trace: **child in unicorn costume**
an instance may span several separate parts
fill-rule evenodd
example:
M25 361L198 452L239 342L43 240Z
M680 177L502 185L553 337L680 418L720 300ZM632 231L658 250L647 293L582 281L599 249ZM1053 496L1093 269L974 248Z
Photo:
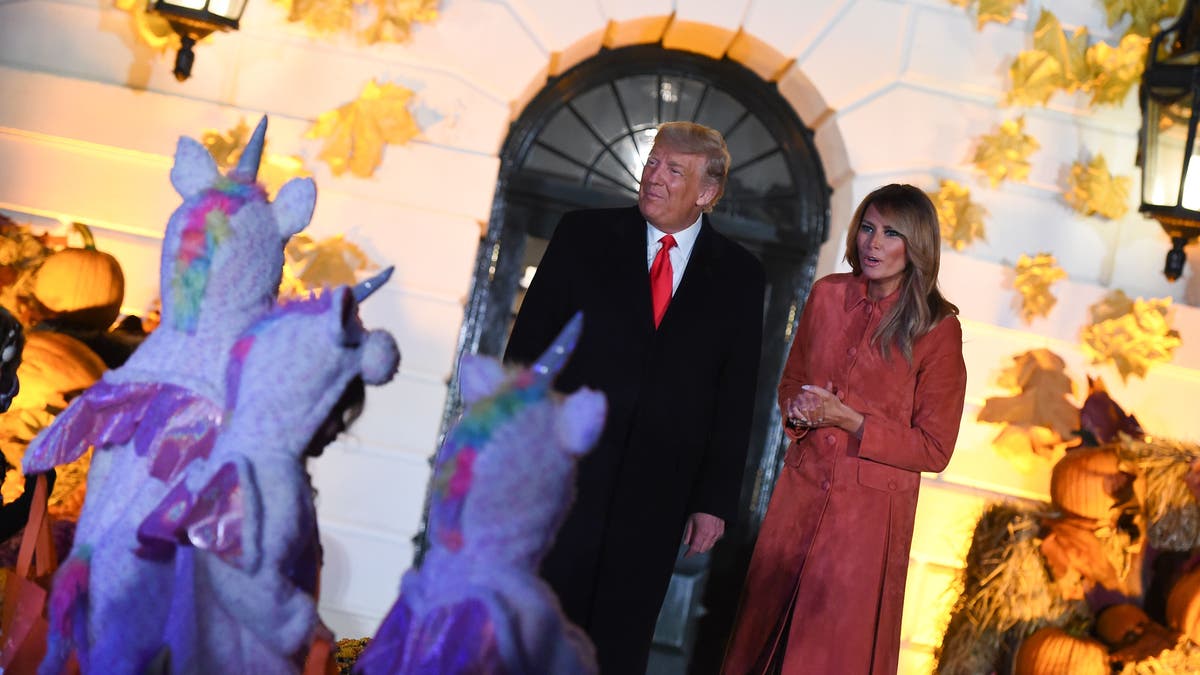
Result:
M203 145L181 137L170 179L184 200L169 221L164 236L161 270L162 323L127 361L78 398L28 448L23 469L30 475L72 461L94 445L86 499L70 555L57 572L50 598L50 634L41 673L59 673L72 651L85 673L141 673L151 664L169 663L170 672L222 672L193 669L198 651L217 649L212 638L235 639L237 655L272 648L302 649L316 626L311 596L300 587L280 591L280 578L293 573L295 549L315 546L310 489L299 456L355 374L372 384L389 380L399 359L390 335L354 329L357 305L343 288L294 307L276 307L285 242L308 224L316 200L315 186L309 178L289 181L271 203L255 179L267 128L262 119L237 165L223 177ZM246 624L259 618L210 588L230 575L237 576L239 593L256 574L274 591L270 604L307 607L287 629L286 645L257 642L230 621ZM301 352L314 361L298 364L293 359ZM302 422L291 417L301 413L318 416ZM313 379L298 382L297 367ZM327 330L332 319L341 332Z
M459 372L463 398L468 408L446 439L436 461L431 483L428 550L421 567L405 573L399 598L355 667L361 675L558 674L586 675L597 672L594 651L584 632L565 619L553 591L538 576L538 567L572 501L576 460L593 447L602 429L606 405L602 394L584 388L566 398L552 391L552 381L573 350L582 320L578 314L542 357L529 368L507 371L495 360L464 355Z

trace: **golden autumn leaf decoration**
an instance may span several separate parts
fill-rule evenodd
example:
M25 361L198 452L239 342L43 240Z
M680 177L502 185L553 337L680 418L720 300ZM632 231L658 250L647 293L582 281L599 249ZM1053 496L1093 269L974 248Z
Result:
M148 0L115 0L114 5L119 9L129 12L134 32L147 45L160 51L177 50L180 45L179 36L165 18L153 12L148 11Z
M1126 36L1133 35L1149 37L1157 32L1159 24L1162 20L1178 16L1182 8L1183 0L1103 0L1108 26L1113 27L1121 21L1127 13L1131 17L1131 23L1126 32Z
M1068 398L1074 393L1073 383L1065 371L1065 362L1057 354L1045 349L1036 349L1015 356L1011 365L1002 372L998 381L1000 385L1015 392L1012 396L989 397L976 417L980 421L1006 425L993 440L993 447L1023 471L1031 470L1037 457L1054 460L1066 448L1079 442L1072 434L1079 426L1079 411Z
M1086 89L1091 93L1093 105L1106 104L1119 105L1126 99L1130 91L1139 83L1144 70L1149 39L1140 35L1132 34L1124 36L1117 46L1113 47L1104 42L1099 42L1088 49L1087 60L1093 75Z
M972 5L977 5L975 11L977 22L977 29L981 29L988 22L1007 24L1012 20L1015 9L1019 6L1023 5L1025 0L950 0L951 4L966 8Z
M1026 180L1030 170L1029 156L1041 146L1032 136L1024 133L1024 116L1002 122L996 133L982 136L973 158L974 165L985 173L993 188L1005 179L1016 180Z
M292 237L285 248L285 263L280 295L293 297L304 296L320 289L341 285L354 285L358 280L356 272L373 270L378 268L359 247L339 234L318 241L302 233Z
M440 0L275 0L288 11L288 20L292 22L303 22L314 34L325 35L343 32L354 32L361 41L370 44L381 42L404 42L410 37L413 24L419 22L427 23L437 19ZM364 28L357 28L365 22L369 22Z
M1043 9L1033 35L1033 48L1020 52L1009 68L1012 86L1007 98L1008 103L1027 105L1045 105L1053 93L1060 90L1066 92L1083 91L1091 94L1091 104L1120 105L1139 81L1143 70L1148 41L1145 36L1131 33L1122 38L1116 46L1101 41L1089 46L1089 34L1083 26L1068 35L1054 14Z
M1046 317L1058 299L1050 292L1050 286L1055 282L1066 278L1066 272L1057 265L1056 257L1047 253L1040 253L1032 257L1022 254L1015 266L1014 288L1020 295L1020 309L1022 317L1026 323L1030 323L1036 317Z
M1082 329L1081 340L1083 351L1096 364L1112 362L1124 381L1132 374L1143 378L1152 364L1170 361L1173 356L1174 350L1182 344L1180 334L1171 327L1170 307L1172 301L1170 297L1146 300L1128 298L1123 291L1115 290L1090 307L1092 323Z
M251 134L251 130L242 117L235 127L224 132L212 129L205 130L201 136L201 142L222 169L228 169L236 165ZM293 178L311 176L302 159L296 156L286 156L264 153L257 177L273 198L282 185Z
M420 131L408 107L413 92L405 87L388 83L380 84L372 79L364 88L359 98L336 109L321 114L314 125L305 135L309 138L326 138L319 158L327 162L335 175L340 175L348 170L356 176L367 177L372 175L382 160L384 145L391 143L405 143Z
M1054 14L1043 8L1033 35L1034 49L1020 52L1010 67L1010 74L1013 84L1008 99L1010 103L1025 104L1045 104L1053 93L1058 90L1073 91L1083 87L1091 78L1086 56L1087 52L1088 35L1086 29L1081 27L1068 36Z
M971 200L969 189L953 180L941 180L938 192L929 194L938 212L942 239L956 250L961 250L978 239L986 239L983 220L987 213L985 208Z
M1109 172L1106 160L1102 154L1097 154L1087 165L1076 161L1072 167L1067 188L1064 193L1065 200L1079 213L1086 216L1097 215L1110 219L1118 219L1125 215L1129 208L1129 198L1132 181L1128 176L1114 176Z

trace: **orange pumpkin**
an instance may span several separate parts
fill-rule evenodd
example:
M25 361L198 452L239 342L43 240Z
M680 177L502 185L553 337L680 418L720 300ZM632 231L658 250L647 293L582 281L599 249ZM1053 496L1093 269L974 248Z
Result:
M7 436L0 445L0 449L14 466L19 466L27 443L76 395L96 382L106 370L105 362L82 342L65 334L47 331L32 331L27 334L18 374L20 390L3 422ZM57 468L57 479L49 501L49 512L57 518L77 519L86 493L86 477L91 455L90 451L79 459ZM23 490L24 482L18 471L14 471L4 480L1 494L7 502L16 498Z
M1185 633L1193 642L1200 641L1200 568L1196 568L1183 575L1174 585L1168 595L1166 610L1166 617L1168 625L1172 628Z
M32 331L27 333L18 374L20 390L12 405L14 409L31 408L40 409L47 405L54 405L64 398L69 398L95 383L107 369L101 358L84 343L66 334L48 331Z
M34 285L34 297L59 321L82 327L107 329L119 314L124 292L124 278L120 265L112 255L96 249L94 239L86 226L76 223L75 227L84 238L84 247L62 249L49 256L38 270Z
M1050 490L1052 502L1064 511L1076 516L1098 520L1109 520L1111 508L1120 502L1132 481L1132 476L1119 470L1116 451L1108 447L1095 447L1069 451L1055 465L1052 472Z
M1144 633L1151 620L1145 612L1138 606L1127 603L1121 603L1107 607L1098 615L1095 630L1100 639L1110 647L1114 648L1124 646L1133 642Z
M1076 637L1057 627L1047 626L1034 632L1023 641L1016 654L1015 675L1061 675L1068 672L1074 675L1108 675L1110 671L1107 650L1101 643L1093 639Z

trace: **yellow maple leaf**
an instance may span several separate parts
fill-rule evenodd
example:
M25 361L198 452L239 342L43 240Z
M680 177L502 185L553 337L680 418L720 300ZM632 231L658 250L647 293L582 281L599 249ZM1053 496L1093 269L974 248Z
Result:
M382 41L401 42L410 38L412 25L417 22L431 22L437 18L440 0L274 0L288 11L288 21L302 22L314 33L319 35L346 32L354 33L361 41L371 44ZM357 26L367 22L366 27L360 30Z
M977 30L981 30L986 22L995 22L1005 24L1010 22L1016 7L1024 4L1024 0L974 0L948 0L950 4L965 8L969 7L973 4L977 5L975 9L977 21Z
M129 12L134 31L145 44L160 51L177 50L180 45L179 35L161 15L148 10L149 3L145 0L115 0L114 5L119 9Z
M1074 393L1073 383L1065 371L1065 360L1047 349L1035 349L1013 357L1013 363L1002 372L998 380L1001 385L1019 392L1013 396L988 398L977 416L979 421L1026 426L1042 426L1050 429L1065 438L1079 427L1079 410L1066 398Z
M1108 27L1114 27L1127 13L1131 19L1131 24L1127 29L1125 35L1137 35L1145 37L1149 37L1158 31L1159 24L1162 20L1180 15L1183 0L1103 0L1106 12Z
M1012 87L1008 95L1008 102L1022 104L1044 104L1055 90L1073 91L1086 86L1092 80L1092 73L1087 58L1088 34L1086 28L1081 27L1068 36L1054 14L1043 8L1033 35L1033 49L1020 52L1010 67Z
M1039 463L1043 466L1051 465L1065 454L1066 449L1081 443L1079 437L1065 440L1052 430L1046 427L1036 425L1027 427L1006 424L992 441L993 448L996 452L1015 466L1019 470L1025 473L1032 473Z
M1175 349L1182 344L1179 333L1171 328L1170 311L1171 297L1146 300L1139 298L1131 302L1122 291L1113 291L1090 309L1094 321L1081 331L1082 350L1097 364L1111 362L1125 381L1130 374L1143 377L1153 363L1170 361Z
M1125 36L1115 48L1104 42L1098 42L1087 50L1087 60L1093 74L1093 78L1085 88L1092 93L1092 105L1103 104L1119 105L1124 102L1130 90L1139 83L1144 69L1149 39L1138 35L1131 34Z
M369 45L381 41L402 42L410 37L412 24L419 22L431 22L437 18L440 0L369 0L374 9L375 15L373 23L363 31L362 37Z
M244 118L240 118L238 124L233 128L224 132L212 129L205 130L201 135L201 142L222 169L228 169L236 165L240 158L250 135L250 130ZM294 178L312 175L300 157L276 155L264 152L257 175L257 181L265 187L269 195L274 196L282 185Z
M327 138L319 157L328 163L335 175L340 175L348 169L356 176L370 177L381 163L384 145L391 143L405 143L420 131L408 108L413 92L405 87L388 83L380 84L373 80L366 84L359 98L336 109L322 113L306 134L307 138Z
M1064 192L1064 199L1081 215L1098 215L1111 219L1121 218L1129 210L1129 198L1132 181L1128 176L1113 176L1109 171L1103 154L1097 154L1087 165L1077 162L1073 164L1067 188Z
M227 169L235 165L240 157L250 133L250 130L244 118L240 118L237 125L233 128L223 132L213 129L207 129L201 133L201 142L221 168Z
M1040 147L1037 141L1031 136L1024 133L1024 116L1004 121L995 134L986 134L981 138L973 159L974 166L985 172L993 188L1004 179L1024 180L1030 171L1029 156Z
M288 243L285 249L285 280L281 287L281 295L303 296L318 290L339 285L352 285L358 282L357 273L378 268L359 247L339 234L318 241L305 234L296 234Z
M1034 47L1048 54L1061 64L1063 72L1063 88L1069 90L1079 88L1091 79L1091 72L1088 66L1086 55L1088 42L1088 34L1086 28L1080 27L1068 37L1055 15L1047 10L1043 9L1034 33Z
M981 29L986 22L994 22L1006 24L1012 20L1015 8L1023 4L1025 0L979 0L977 11L977 28Z
M961 250L978 239L985 239L985 235L983 219L986 215L986 208L970 200L970 192L968 188L952 180L942 180L938 192L929 195L938 211L942 239L956 250Z
M1133 311L1134 301L1121 290L1117 289L1109 292L1099 301L1089 307L1092 324L1099 323L1125 315Z
M1012 396L989 397L976 417L979 421L1006 425L993 440L994 448L1024 471L1032 468L1033 457L1053 458L1066 448L1078 442L1072 435L1079 427L1079 410L1068 399L1074 392L1073 383L1065 371L1065 362L1057 354L1045 349L1035 349L1013 357L1012 364L1000 373L998 384L1015 392Z
M1058 266L1055 257L1047 253L1040 253L1033 257L1022 254L1015 266L1014 288L1020 295L1021 313L1025 322L1029 323L1037 316L1047 316L1058 300L1050 291L1050 286L1055 282L1066 278L1066 272Z
M1053 93L1058 90L1063 79L1061 64L1044 52L1037 50L1020 52L1010 67L1011 88L1006 99L1008 103L1022 105L1044 105Z

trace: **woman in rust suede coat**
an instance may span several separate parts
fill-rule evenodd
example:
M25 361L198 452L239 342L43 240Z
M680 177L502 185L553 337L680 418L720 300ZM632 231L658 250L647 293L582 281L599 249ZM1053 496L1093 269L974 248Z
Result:
M941 242L936 211L923 191L908 185L887 185L870 194L856 210L847 239L846 256L853 273L829 275L816 283L806 304L778 391L790 445L756 545L722 672L730 675L754 673L821 674L895 673L897 667L904 588L921 472L941 472L950 460L962 415L966 377L958 312L936 289Z

